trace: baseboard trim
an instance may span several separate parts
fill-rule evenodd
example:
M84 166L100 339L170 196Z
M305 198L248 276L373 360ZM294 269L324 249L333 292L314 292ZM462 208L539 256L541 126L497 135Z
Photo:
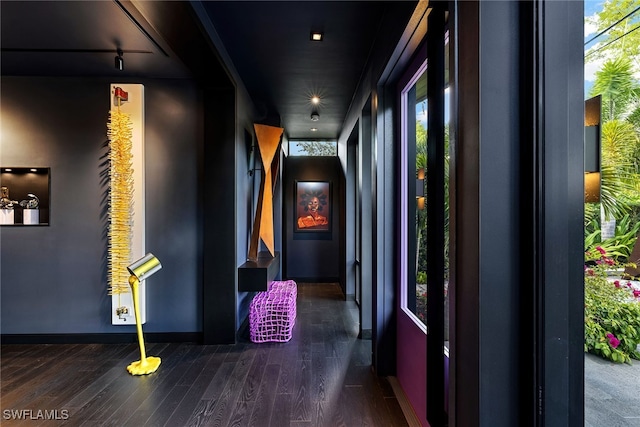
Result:
M422 425L414 411L412 406L398 381L396 377L391 376L387 378L391 386L395 396L401 408L409 427L421 427Z
M137 333L100 333L98 334L4 334L0 335L0 344L108 344L131 343L137 342ZM145 342L154 343L166 343L170 342L181 343L185 342L202 343L202 332L180 332L158 333L146 333L145 331L144 336Z
M290 278L286 280L293 280L297 283L336 283L340 284L340 279L337 277L290 277Z

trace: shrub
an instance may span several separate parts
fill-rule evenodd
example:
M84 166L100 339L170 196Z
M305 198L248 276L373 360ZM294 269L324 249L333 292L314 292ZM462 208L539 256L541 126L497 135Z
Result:
M600 258L601 254L596 248L597 247L604 249L609 258L613 258L617 261L624 262L627 260L631 253L637 238L637 235L640 230L640 221L632 225L629 215L625 215L622 219L617 222L615 236L599 243L601 229L596 229L585 236L585 246L586 252L585 257L586 261L594 261Z
M595 266L585 266L585 341L584 346L585 352L589 352L618 363L630 363L632 359L640 360L640 353L637 348L640 343L640 290L634 289L629 281L620 280L612 281L607 280L606 270L618 267L614 260L608 257L603 249L599 247L597 249L601 256L596 262Z

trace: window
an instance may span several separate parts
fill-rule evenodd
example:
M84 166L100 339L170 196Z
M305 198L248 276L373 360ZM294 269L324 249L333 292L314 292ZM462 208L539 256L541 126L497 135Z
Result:
M402 190L403 198L403 228L402 257L407 269L403 269L403 292L401 304L403 309L413 314L420 326L426 325L427 299L426 262L427 234L426 211L425 206L427 188L425 179L427 163L427 119L428 115L426 97L426 63L425 61L401 93L402 105L401 111L403 127L402 162L402 175L405 179Z
M444 154L444 178L439 184L427 182L428 165L433 163L433 159L429 160L427 152L436 152L428 147L427 137L428 133L427 67L426 60L408 81L401 93L402 135L403 140L401 153L402 175L404 179L402 190L403 201L402 255L404 267L401 278L403 289L401 300L401 307L426 331L427 317L427 259L429 251L444 250L444 264L431 267L442 269L444 281L437 286L443 286L444 302L444 343L448 346L448 318L449 244L449 119L448 109L450 104L448 88L444 93L444 150L438 151ZM429 225L427 219L427 196L430 191L442 192L444 199L444 222L441 226L444 239L444 247L436 248L427 240L427 232ZM445 53L448 48L448 42L445 46ZM445 63L445 77L447 68Z
M337 141L329 140L289 140L289 156L337 156Z

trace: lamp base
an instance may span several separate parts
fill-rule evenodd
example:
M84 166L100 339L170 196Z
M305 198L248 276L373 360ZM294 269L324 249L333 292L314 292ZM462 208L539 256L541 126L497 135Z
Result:
M133 362L127 367L127 371L133 375L143 375L152 373L156 371L161 363L161 359L158 357L150 356L145 359L144 364L141 360Z

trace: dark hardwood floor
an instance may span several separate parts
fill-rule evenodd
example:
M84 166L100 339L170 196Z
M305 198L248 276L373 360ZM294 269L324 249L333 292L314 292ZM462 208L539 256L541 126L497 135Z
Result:
M62 425L75 426L283 426L407 426L402 412L387 380L371 373L371 341L357 339L357 308L352 301L345 302L337 284L298 284L297 321L291 342L254 344L245 335L234 345L206 346L189 343L147 344L147 355L161 356L162 362L157 372L146 376L131 376L125 369L129 363L140 358L137 344L2 345L0 364L0 424L8 426ZM14 420L18 413L31 419ZM45 416L59 418L52 421L42 421Z

